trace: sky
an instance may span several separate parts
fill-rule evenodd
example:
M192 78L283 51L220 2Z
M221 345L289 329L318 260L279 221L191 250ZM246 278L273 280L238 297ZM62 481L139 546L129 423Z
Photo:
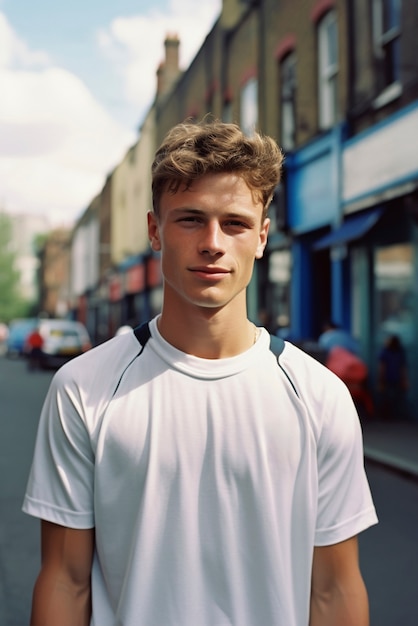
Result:
M52 226L71 226L82 214L96 194L100 192L107 176L122 159L127 150L138 138L138 130L155 96L157 67L164 58L164 40L167 34L177 33L180 40L180 67L186 70L221 11L222 0L75 0L66 3L52 0L0 0L0 210L15 214L33 214L47 216Z

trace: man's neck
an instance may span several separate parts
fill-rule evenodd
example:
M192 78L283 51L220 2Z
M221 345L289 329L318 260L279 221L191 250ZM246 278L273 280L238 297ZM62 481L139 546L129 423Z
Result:
M246 310L238 316L235 311L215 310L206 309L190 312L190 314L177 315L169 314L163 309L162 313L158 320L158 327L163 338L175 347L189 354L203 358L212 359L225 358L235 356L247 350L255 343L257 335L255 326L247 319Z

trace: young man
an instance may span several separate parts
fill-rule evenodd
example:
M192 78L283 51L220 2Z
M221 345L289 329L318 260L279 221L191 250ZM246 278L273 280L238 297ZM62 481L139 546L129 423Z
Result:
M217 122L175 126L157 152L153 167L153 211L147 219L152 250L160 252L164 279L164 300L161 314L140 330L115 338L64 366L55 376L42 413L24 510L42 519L42 566L33 595L32 626L139 626L367 626L368 620L367 594L359 571L356 534L377 521L364 470L359 422L348 391L335 375L289 343L278 358L272 351L267 330L255 327L247 318L246 292L255 259L262 257L268 234L267 208L280 176L281 154L273 140L256 135L246 138L236 126Z

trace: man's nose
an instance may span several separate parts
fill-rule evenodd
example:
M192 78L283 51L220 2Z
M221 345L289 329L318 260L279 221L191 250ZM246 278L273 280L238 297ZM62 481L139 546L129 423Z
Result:
M201 237L199 244L199 251L202 253L207 253L212 255L224 252L224 248L225 244L224 239L224 235L221 226L218 222L208 222L202 230Z

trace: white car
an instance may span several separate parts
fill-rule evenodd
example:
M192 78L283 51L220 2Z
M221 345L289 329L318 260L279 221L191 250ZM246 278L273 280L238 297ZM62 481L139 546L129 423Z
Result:
M77 321L61 319L40 319L38 327L41 335L44 341L42 348L42 354L40 360L42 367L59 367L66 362L75 357L80 355L88 350L92 347L91 341L87 330L83 324Z

